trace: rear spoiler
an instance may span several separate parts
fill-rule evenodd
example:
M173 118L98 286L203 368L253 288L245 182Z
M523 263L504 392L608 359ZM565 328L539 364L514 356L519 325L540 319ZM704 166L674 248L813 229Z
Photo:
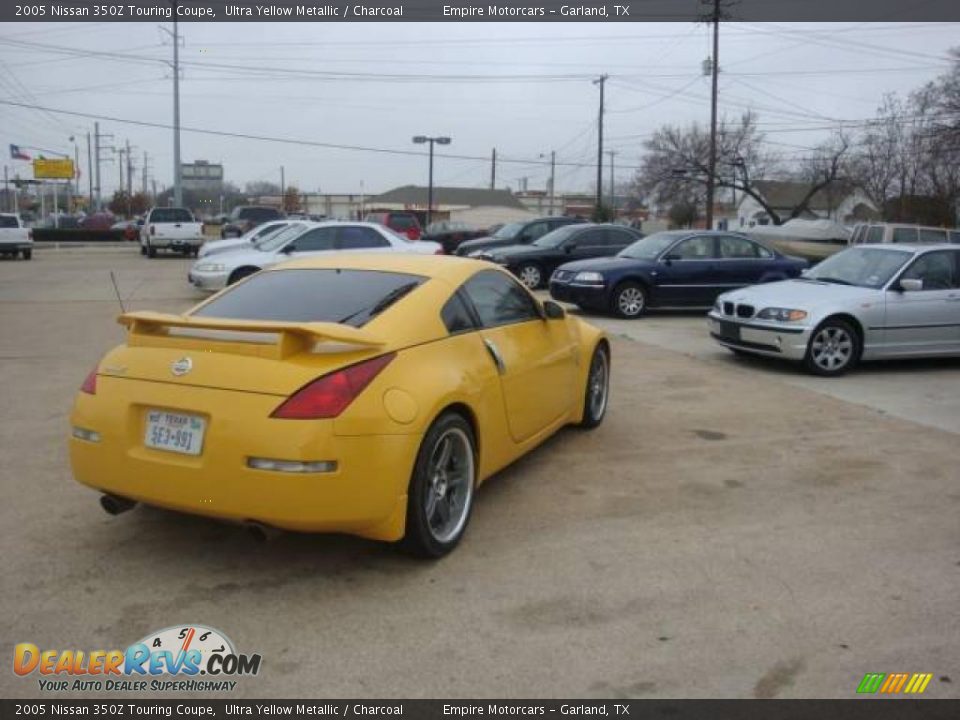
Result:
M341 324L328 322L298 322L241 320L160 313L147 311L125 312L117 318L118 323L127 327L130 335L144 338L169 336L168 328L184 328L190 330L206 330L230 333L258 333L279 335L280 357L307 349L311 344L324 343L333 343L370 348L380 347L386 344L384 340L364 330Z

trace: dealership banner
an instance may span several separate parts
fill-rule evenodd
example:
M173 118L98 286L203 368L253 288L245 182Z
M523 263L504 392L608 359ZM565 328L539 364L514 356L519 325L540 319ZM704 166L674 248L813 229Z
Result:
M688 21L706 18L718 7L722 19L749 21L885 22L960 21L960 3L955 0L927 0L916 4L901 0L837 0L833 2L754 0L718 0L714 2L695 0L588 0L580 2L557 0L368 0L362 2L335 1L328 3L268 2L200 0L169 2L158 0L125 0L121 2L91 3L84 0L38 0L32 3L0 3L0 22L45 22L134 22L178 19L183 22L370 22L397 21L468 22L623 22Z

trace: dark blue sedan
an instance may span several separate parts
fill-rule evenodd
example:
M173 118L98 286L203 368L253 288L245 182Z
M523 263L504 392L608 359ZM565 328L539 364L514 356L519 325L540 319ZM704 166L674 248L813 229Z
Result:
M806 260L787 256L739 234L729 232L685 230L660 232L637 241L613 257L576 261L560 265L549 280L550 294L554 299L575 304L585 309L614 313L625 318L639 318L647 308L687 309L692 308L710 308L720 293L744 286L797 277L808 265Z

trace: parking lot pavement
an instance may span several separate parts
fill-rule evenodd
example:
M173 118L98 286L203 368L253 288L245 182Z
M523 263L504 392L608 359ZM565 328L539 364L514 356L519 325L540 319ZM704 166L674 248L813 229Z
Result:
M261 674L241 682L233 696L584 697L852 697L865 672L933 672L928 697L958 697L960 537L956 436L801 387L780 372L667 349L653 341L614 337L612 399L607 421L595 432L566 430L483 486L466 540L452 555L435 564L410 560L386 546L350 538L288 534L259 546L237 527L147 508L111 518L98 509L95 494L71 481L66 456L67 417L74 392L97 358L122 336L108 271L113 268L127 307L180 310L196 297L186 284L187 260L142 260L135 251L37 253L31 262L0 261L0 349L5 371L1 412L3 475L0 632L8 643L31 641L44 648L113 649L172 624L198 622L224 630L242 652L262 654ZM38 696L38 685L8 672L0 674L0 694L6 697ZM638 324L638 333L693 320L666 317Z
M638 320L628 320L582 313L574 307L574 312L615 334L685 354L712 363L741 368L749 374L758 374L788 384L875 409L886 414L960 434L960 358L867 363L842 378L819 378L802 373L795 365L762 358L738 358L710 338L705 327L704 311L679 312L655 311ZM541 297L548 298L549 293L541 292Z

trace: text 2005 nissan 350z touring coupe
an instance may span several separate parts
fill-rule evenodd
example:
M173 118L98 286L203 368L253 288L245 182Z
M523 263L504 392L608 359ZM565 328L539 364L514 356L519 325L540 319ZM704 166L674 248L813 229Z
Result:
M126 342L108 353L82 384L71 416L70 460L77 481L103 492L102 505L113 514L140 502L186 512L290 530L343 532L386 541L402 540L414 554L438 557L455 547L467 526L477 485L567 424L596 428L606 414L611 353L605 334L550 302L540 303L507 272L478 260L440 256L343 255L294 261L250 276L182 315L132 312L118 318L129 329Z

